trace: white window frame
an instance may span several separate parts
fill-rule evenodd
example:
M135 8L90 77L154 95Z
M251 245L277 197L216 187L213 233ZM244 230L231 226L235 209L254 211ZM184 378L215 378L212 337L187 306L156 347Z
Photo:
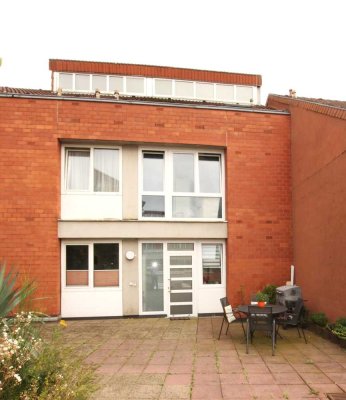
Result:
M200 272L199 277L200 287L205 288L218 288L225 287L226 283L225 284L226 278L226 265L225 267L226 259L226 247L225 249L226 244L225 241L211 240L201 240L200 243L200 251L199 258L200 268ZM203 245L221 245L221 283L219 284L207 284L203 282L203 254L202 249Z
M61 145L61 194L84 194L102 196L113 195L111 196L117 195L122 196L122 151L121 147L117 146L101 145L90 145L75 143L66 144ZM94 191L94 149L104 149L119 150L119 190L115 192L106 192ZM67 190L67 170L68 150L90 150L89 183L89 190Z
M54 82L55 90L57 90L60 84L60 74L67 74L72 75L72 88L62 88L63 91L74 91L82 93L93 93L92 86L92 80L94 76L103 75L106 77L106 91L100 91L103 93L112 93L115 91L110 89L109 84L110 77L117 77L122 78L123 84L123 90L119 93L131 96L151 96L165 98L172 98L192 100L196 100L213 101L221 103L238 104L259 104L259 88L252 85L239 85L220 82L195 81L180 79L175 79L156 77L150 78L142 76L130 75L124 75L104 74L96 73L92 74L63 72L56 72L54 76ZM129 93L127 90L127 78L139 78L144 80L144 92L133 92ZM212 84L214 87L214 91L213 98L205 98L197 97L196 92L197 84ZM171 95L156 94L156 80L168 80L172 82L172 91ZM176 91L176 82L184 82L193 84L193 96L177 96ZM233 98L228 100L221 100L216 98L217 85L228 86L233 87ZM240 101L237 97L237 88L240 87L251 88L253 101ZM89 90L76 90L76 74L89 76Z
M138 220L148 220L152 221L167 220L175 221L179 220L188 221L209 221L218 222L225 221L225 174L224 151L220 149L200 148L196 149L192 148L166 148L151 146L139 147L138 154L138 175L139 179L138 198ZM172 216L172 201L174 196L181 197L209 197L221 198L222 206L222 218L180 218ZM143 191L143 152L164 152L164 185L163 192ZM173 192L173 153L194 154L194 174L195 192ZM199 178L198 155L201 154L220 155L220 193L209 193L199 192ZM142 217L142 195L164 196L165 210L165 217Z
M61 284L64 291L70 291L74 292L85 291L122 291L122 240L103 239L83 240L77 240L63 240L61 244L61 263L62 267L61 272ZM98 244L100 243L115 244L119 244L119 286L100 286L94 287L94 244ZM66 275L67 271L66 266L66 245L88 245L88 260L89 264L88 275L88 285L66 285Z

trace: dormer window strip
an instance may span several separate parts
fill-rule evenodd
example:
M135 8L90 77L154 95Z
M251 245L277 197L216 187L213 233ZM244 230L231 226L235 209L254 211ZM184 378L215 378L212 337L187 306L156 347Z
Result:
M55 80L56 85L55 90L61 89L66 92L95 93L96 89L103 93L113 93L116 91L124 95L133 95L153 97L199 100L234 103L258 104L257 93L258 88L254 86L210 82L190 81L177 79L151 78L135 76L125 76L94 74L72 73L56 73Z

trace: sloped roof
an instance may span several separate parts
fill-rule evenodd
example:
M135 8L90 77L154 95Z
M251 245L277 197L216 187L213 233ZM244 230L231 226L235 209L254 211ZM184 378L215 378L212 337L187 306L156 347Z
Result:
M172 67L135 64L100 62L71 60L49 59L49 70L57 72L66 72L104 74L125 75L175 79L209 82L234 84L256 86L261 86L262 82L262 75L247 74L226 72L212 71L193 69Z
M50 98L57 100L62 99L97 101L120 102L128 103L157 104L176 106L199 107L213 109L217 109L262 112L276 113L283 114L287 114L285 111L272 109L262 105L246 105L230 103L212 102L201 100L186 100L167 98L151 97L124 95L120 95L118 99L112 94L107 94L101 93L98 99L94 93L63 92L60 96L56 91L39 89L14 88L10 87L0 87L0 97L11 97L18 98L33 97L49 99Z
M270 108L273 108L273 102L280 105L280 109L289 109L289 106L293 106L302 108L319 113L321 113L333 117L342 119L346 119L346 101L332 100L317 98L295 97L278 95L274 94L269 94L266 105Z

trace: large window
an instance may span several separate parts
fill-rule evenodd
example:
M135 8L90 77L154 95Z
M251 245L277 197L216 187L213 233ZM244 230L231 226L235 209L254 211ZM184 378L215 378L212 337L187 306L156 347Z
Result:
M66 258L65 262L66 268L66 286L103 287L119 286L119 243L90 243L88 244L66 244Z
M143 150L142 155L142 182L141 195L142 217L150 218L199 219L221 219L223 215L222 208L223 208L222 159L221 154L217 153L172 150L160 151L151 151Z
M65 177L65 189L70 192L119 192L119 170L120 166L119 159L119 149L101 148L66 148Z

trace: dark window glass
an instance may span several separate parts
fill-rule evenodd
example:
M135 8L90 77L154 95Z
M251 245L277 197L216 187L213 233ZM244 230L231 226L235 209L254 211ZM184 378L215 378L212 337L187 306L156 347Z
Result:
M88 245L67 245L66 248L66 269L69 270L88 270Z
M165 215L165 211L164 196L146 195L142 196L142 216L145 217L164 217Z
M94 270L119 270L119 244L115 243L98 243L94 245Z

